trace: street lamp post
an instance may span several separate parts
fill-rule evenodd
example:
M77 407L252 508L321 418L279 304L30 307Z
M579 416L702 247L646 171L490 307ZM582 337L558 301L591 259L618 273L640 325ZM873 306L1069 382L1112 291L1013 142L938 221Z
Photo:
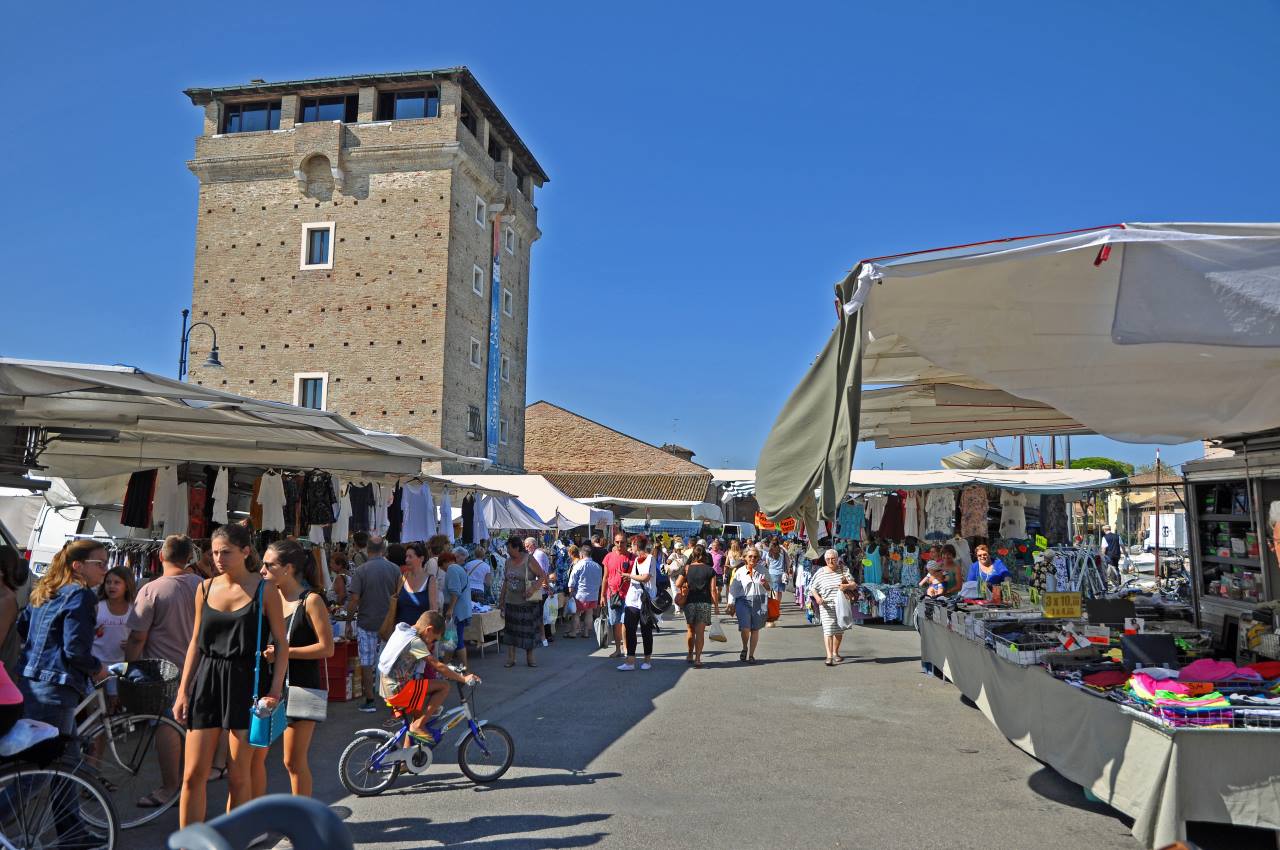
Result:
M202 366L209 368L224 368L219 358L216 330L210 323L202 321L194 323L188 327L189 309L182 309L182 328L178 372L178 379L183 380L187 374L188 358L188 346L190 334L196 327L203 325L211 330L213 337L211 351Z

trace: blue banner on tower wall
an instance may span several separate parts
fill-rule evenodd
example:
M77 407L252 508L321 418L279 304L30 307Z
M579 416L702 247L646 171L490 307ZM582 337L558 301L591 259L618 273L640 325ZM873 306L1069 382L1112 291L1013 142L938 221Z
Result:
M497 215L492 226L492 264L486 393L486 458L495 464L498 460L500 417L500 350L501 286L501 247L499 239L501 215Z

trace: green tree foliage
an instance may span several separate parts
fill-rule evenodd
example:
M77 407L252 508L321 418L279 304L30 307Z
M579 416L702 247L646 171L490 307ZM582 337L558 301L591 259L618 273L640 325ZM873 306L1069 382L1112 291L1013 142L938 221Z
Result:
M1123 478L1134 474L1134 466L1128 463L1105 457L1096 456L1074 459L1071 464L1072 469L1103 469L1108 471L1112 478Z

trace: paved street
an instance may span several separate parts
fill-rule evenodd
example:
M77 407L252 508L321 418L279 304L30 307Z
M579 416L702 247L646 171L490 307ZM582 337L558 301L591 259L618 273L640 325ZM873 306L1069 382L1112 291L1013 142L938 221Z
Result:
M854 628L845 642L846 665L828 669L821 662L820 634L793 608L785 608L781 627L763 631L757 666L739 665L735 647L715 650L703 671L684 665L682 636L671 629L658 636L654 670L622 673L587 641L561 640L539 653L539 668L505 668L494 653L473 665L486 681L477 694L480 713L510 729L517 741L516 763L502 783L478 789L460 776L451 747L443 747L427 781L403 779L378 798L347 797L336 778L336 758L354 729L374 724L375 716L356 713L353 704L337 705L312 751L317 793L346 819L358 846L393 848L463 847L472 850L533 850L537 848L832 847L871 848L1137 848L1125 821L1110 809L1085 802L1079 789L1009 744L951 685L919 673L917 633L901 627ZM158 847L177 819L171 812L162 827L125 834L130 847ZM284 791L284 774L273 752L272 787ZM1243 846L1220 833L1208 846ZM210 810L220 804L220 785L214 785Z

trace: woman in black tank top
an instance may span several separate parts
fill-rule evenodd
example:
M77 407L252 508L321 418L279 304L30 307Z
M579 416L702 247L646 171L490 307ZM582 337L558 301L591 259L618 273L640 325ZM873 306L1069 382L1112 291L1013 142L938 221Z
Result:
M265 793L265 772L260 778L252 771L255 748L247 742L255 685L254 678L259 622L264 643L273 638L283 645L286 636L279 597L270 584L248 569L247 562L253 552L247 527L229 524L216 530L211 538L213 559L221 574L203 583L197 591L194 627L173 711L178 722L188 726L179 813L180 827L206 819L206 785L216 748L224 730L230 732L227 771L229 809ZM282 696L286 667L263 662L257 684L258 695L272 711ZM278 658L287 662L287 648Z
M311 552L291 539L270 544L264 556L262 572L278 590L286 620L288 639L288 687L293 688L324 689L326 685L322 667L334 652L332 632L320 582L318 567ZM312 792L312 777L307 757L317 721L290 717L283 738L283 763L290 777L292 794L309 797ZM260 772L265 777L268 748L255 752L255 773ZM273 645L266 648L266 659L273 659L277 648Z

